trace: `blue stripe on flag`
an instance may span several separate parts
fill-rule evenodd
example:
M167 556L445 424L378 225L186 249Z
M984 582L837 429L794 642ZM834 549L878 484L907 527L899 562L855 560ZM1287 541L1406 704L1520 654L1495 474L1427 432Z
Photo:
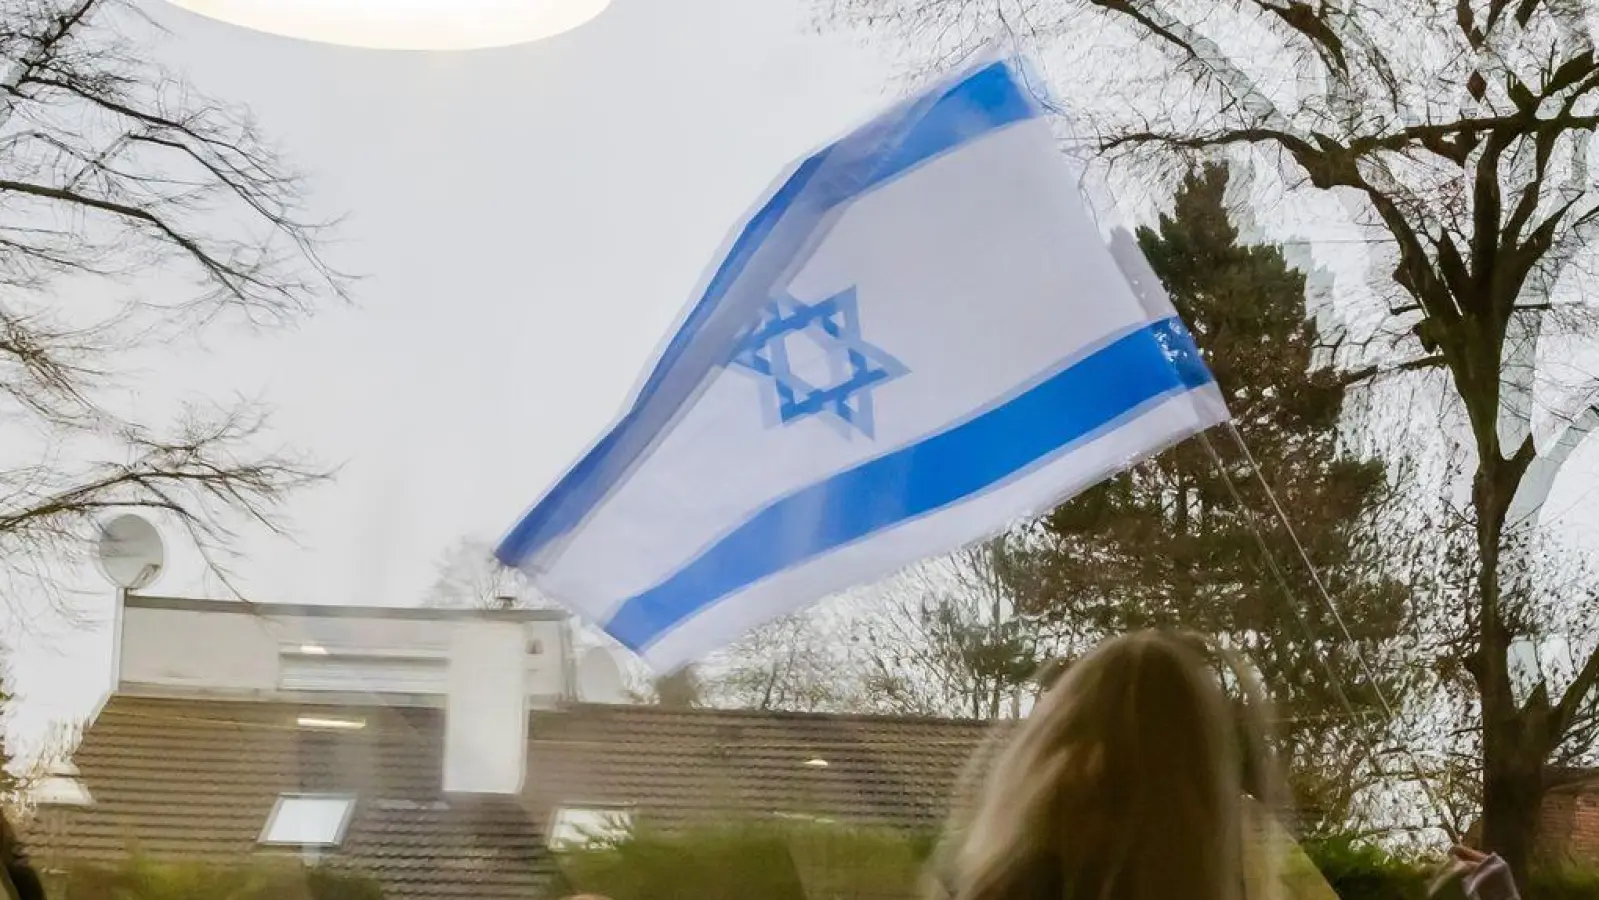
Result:
M745 226L707 286L706 291L663 352L631 408L503 539L495 554L507 566L520 566L581 523L629 470L713 368L724 364L735 332L717 335L707 326L731 302L749 307L737 319L747 325L773 292L774 284L739 284L749 277L751 259L759 252L765 257L791 262L832 210L933 158L1008 125L1043 115L1043 108L1022 83L1011 62L1000 61L977 68L943 90L905 104L808 158ZM783 271L763 268L756 273L774 277Z
M795 492L762 509L664 582L624 602L605 627L622 644L640 652L698 611L775 574L876 533L974 497L1059 454L1103 434L1160 401L1211 382L1211 376L1182 321L1174 316L1122 336L1017 396L952 428Z

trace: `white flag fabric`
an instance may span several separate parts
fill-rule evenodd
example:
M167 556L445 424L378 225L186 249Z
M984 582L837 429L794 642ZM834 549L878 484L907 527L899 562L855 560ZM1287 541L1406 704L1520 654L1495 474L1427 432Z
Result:
M1023 516L1039 512L1228 415L1192 340L1127 232L1102 235L1080 196L1077 173L1059 152L1047 117L1015 59L979 64L912 97L796 165L745 222L621 420L519 521L497 550L502 563L525 570L540 590L598 624L658 670L672 670L814 600L991 535Z

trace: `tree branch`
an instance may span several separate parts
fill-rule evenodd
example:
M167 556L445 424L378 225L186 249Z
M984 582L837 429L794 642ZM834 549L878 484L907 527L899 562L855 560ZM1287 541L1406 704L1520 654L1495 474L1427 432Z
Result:
M310 310L321 296L343 297L343 278L320 258L321 225L303 218L298 178L260 138L246 113L208 101L154 62L149 47L134 44L139 10L102 27L96 15L124 7L120 0L28 0L14 5L0 27L0 210L0 282L8 289L0 308L0 393L11 454L0 477L0 579L36 577L46 594L52 588L41 561L75 554L93 521L109 508L132 507L167 513L192 536L214 572L226 578L217 557L234 543L233 529L248 522L279 532L285 525L279 505L286 494L332 475L288 454L261 449L265 414L248 403L188 418L166 432L138 425L113 412L103 390L121 355L138 352L169 336L173 313L193 313L201 323L224 310L242 310L251 321L281 321ZM194 299L136 295L108 313L66 304L84 279L115 280L119 295L143 282L118 279L129 271L143 275L159 262L195 267L203 294Z
M66 189L0 179L0 191L49 199L104 213L148 228L178 248L205 271L235 299L248 308L257 305L257 298L250 289L261 289L282 294L283 287L265 277L259 262L241 265L216 258L203 246L201 238L180 230L148 208L98 198Z
M1589 701L1590 696L1599 683L1599 646L1590 653L1585 663L1562 695L1552 714L1550 731L1551 743L1550 749L1564 739L1582 711L1584 704Z
M1348 373L1340 378L1339 383L1346 388L1374 378L1394 374L1443 367L1447 362L1441 354L1434 354L1391 365L1373 365Z

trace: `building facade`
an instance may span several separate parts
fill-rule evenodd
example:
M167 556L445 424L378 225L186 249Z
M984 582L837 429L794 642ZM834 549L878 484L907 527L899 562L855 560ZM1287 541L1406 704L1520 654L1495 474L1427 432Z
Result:
M958 775L987 731L979 724L941 720L701 710L586 702L575 682L569 633L558 613L528 611L456 611L286 607L129 597L118 624L117 683L85 732L70 767L56 772L29 835L44 866L116 862L135 852L151 859L221 862L283 857L372 875L393 899L539 897L554 873L550 849L646 824L665 828L744 817L808 818L929 832L941 821Z

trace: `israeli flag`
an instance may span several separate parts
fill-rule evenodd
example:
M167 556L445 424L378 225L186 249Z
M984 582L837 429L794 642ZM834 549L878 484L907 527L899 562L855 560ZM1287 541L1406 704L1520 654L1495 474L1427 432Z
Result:
M658 670L672 670L816 599L993 534L1023 516L1035 514L1228 415L1197 349L1126 231L1104 236L1091 217L1020 62L1003 60L978 65L909 99L796 165L745 222L623 416L512 530L497 550L502 563L524 570L549 596L596 622Z

